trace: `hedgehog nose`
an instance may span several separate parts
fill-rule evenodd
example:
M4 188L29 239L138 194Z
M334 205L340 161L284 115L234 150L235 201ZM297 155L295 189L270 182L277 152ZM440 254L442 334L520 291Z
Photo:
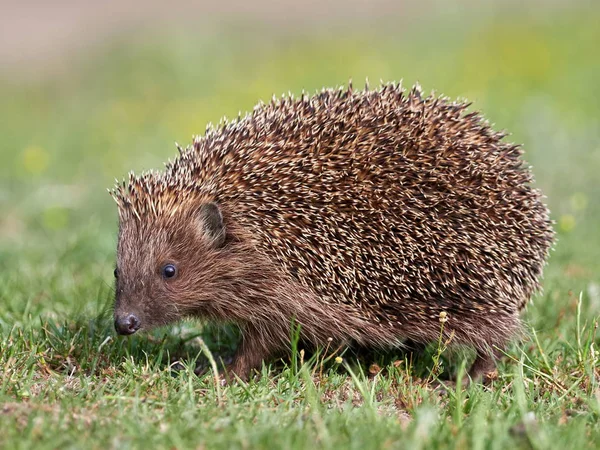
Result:
M136 332L140 327L140 321L137 316L133 314L123 316L115 318L115 328L117 332L121 335L130 335Z

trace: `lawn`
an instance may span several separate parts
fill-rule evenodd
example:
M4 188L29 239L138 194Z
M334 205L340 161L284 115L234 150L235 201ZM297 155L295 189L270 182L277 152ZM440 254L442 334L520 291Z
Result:
M475 448L597 448L600 444L600 334L600 102L600 8L593 5L522 12L508 9L485 15L434 14L399 26L391 18L376 25L308 31L232 22L219 29L193 33L183 27L166 34L121 35L69 60L69 71L24 78L5 73L0 80L0 447L6 448ZM509 139L522 144L556 222L557 242L545 272L543 293L536 296L523 315L529 337L510 346L491 387L433 389L431 369L447 374L462 370L462 356L432 349L417 360L400 351L366 356L327 348L309 358L300 348L289 358L266 367L254 381L219 388L210 374L196 376L195 367L208 364L203 342L216 354L229 354L238 336L230 329L191 321L127 339L117 336L112 328L111 310L117 223L116 206L105 190L131 170L159 168L177 153L174 142L185 143L224 116L233 117L274 94L307 92L347 83L351 77L355 86L402 79L407 87L418 81L426 90L471 100L497 128L511 131Z

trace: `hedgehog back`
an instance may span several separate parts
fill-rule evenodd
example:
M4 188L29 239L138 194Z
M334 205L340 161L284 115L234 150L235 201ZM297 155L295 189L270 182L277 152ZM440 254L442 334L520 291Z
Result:
M256 247L299 282L315 291L325 302L345 304L377 322L436 321L442 311L465 318L485 316L492 324L495 315L514 315L524 306L536 289L553 237L547 210L538 191L531 186L533 176L522 160L520 147L502 141L503 135L493 131L478 113L466 113L467 105L432 96L423 98L417 88L407 92L393 84L374 91L326 90L312 97L284 98L255 108L252 114L206 133L169 165L164 175L176 189L198 189L212 194L253 237Z

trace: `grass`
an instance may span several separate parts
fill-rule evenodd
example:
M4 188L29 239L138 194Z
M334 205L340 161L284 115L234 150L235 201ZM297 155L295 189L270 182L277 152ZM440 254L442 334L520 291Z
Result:
M272 448L596 448L600 438L600 393L599 378L600 258L600 125L600 63L596 57L600 9L579 7L568 11L538 11L535 17L510 10L489 16L429 17L426 24L406 24L399 32L392 22L354 32L344 29L307 35L239 24L227 30L191 37L187 34L119 38L73 64L69 74L24 81L8 76L0 79L0 211L0 448ZM185 143L209 122L250 109L258 99L267 99L273 94L345 83L351 76L355 82L404 79L407 86L418 80L427 90L433 87L450 96L468 97L499 128L511 130L511 139L524 144L527 159L534 167L538 186L544 190L557 225L558 241L545 274L544 293L536 297L524 315L530 338L509 347L492 388L449 389L441 394L426 383L432 369L453 373L461 369L461 358L433 349L417 361L399 352L368 357L328 350L309 358L298 348L291 358L264 369L262 378L218 389L210 372L200 377L194 373L197 363L207 364L197 333L214 353L234 348L237 336L231 330L189 322L128 339L115 336L111 323L112 275L116 237L116 208L104 189L129 170L156 168L175 153L174 141Z

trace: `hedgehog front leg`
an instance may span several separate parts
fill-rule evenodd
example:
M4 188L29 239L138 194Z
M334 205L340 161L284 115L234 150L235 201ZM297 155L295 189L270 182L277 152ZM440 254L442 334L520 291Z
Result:
M270 338L268 332L260 326L253 324L248 324L243 328L242 337L242 341L236 352L232 363L228 366L227 371L228 381L232 381L235 375L245 381L249 379L253 370L259 369L264 361L267 360L278 351L277 340L272 337Z

